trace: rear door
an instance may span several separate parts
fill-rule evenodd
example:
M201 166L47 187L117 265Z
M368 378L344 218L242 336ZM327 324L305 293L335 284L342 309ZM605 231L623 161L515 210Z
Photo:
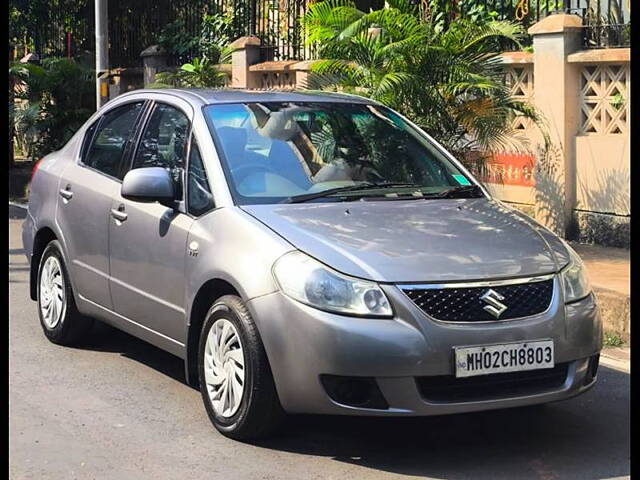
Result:
M116 107L100 117L87 129L77 162L70 162L61 177L56 220L64 236L72 274L75 281L77 293L86 299L109 309L112 307L109 285L108 235L111 203L114 195L120 188L122 166L134 136L134 131L144 109L145 102L141 100Z
M152 110L146 121L130 168L163 167L170 171L174 179L176 195L180 207L176 210L157 203L145 203L128 200L122 197L118 189L111 206L114 215L109 221L111 288L115 311L129 319L165 336L182 343L184 334L185 311L185 261L188 233L194 218L184 210L183 182L193 113L189 103L176 99L153 103Z

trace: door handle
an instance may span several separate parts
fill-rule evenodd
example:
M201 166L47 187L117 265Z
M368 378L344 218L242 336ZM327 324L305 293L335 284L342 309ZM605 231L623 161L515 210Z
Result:
M73 196L73 192L71 191L71 187L72 186L68 185L63 189L59 189L59 193L66 201L71 200Z
M123 222L127 220L128 216L124 211L124 205L120 205L117 209L111 209L111 216L120 222Z

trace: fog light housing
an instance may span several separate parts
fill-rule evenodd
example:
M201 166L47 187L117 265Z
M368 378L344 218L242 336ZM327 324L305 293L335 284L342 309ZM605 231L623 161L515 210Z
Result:
M353 407L375 409L388 409L389 406L381 392L374 378L370 377L356 377L329 375L321 375L320 378L322 384L330 398L337 403Z
M597 376L597 372L599 364L599 353L589 358L589 361L586 374L585 375L584 385L587 385L591 383L595 380Z

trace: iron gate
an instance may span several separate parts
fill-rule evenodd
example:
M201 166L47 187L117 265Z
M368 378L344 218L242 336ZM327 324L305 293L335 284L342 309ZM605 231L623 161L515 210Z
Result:
M140 52L157 41L160 33L166 24L181 19L185 36L199 36L203 16L208 13L225 12L233 18L236 36L255 35L261 39L263 60L308 59L312 54L304 44L304 34L301 18L310 0L139 0L133 1L111 0L108 7L109 17L109 52L110 64L118 67L141 66ZM629 46L630 10L629 0L426 0L440 2L448 8L452 19L473 15L481 4L495 18L517 21L527 27L549 14L564 12L577 14L584 19L584 47L591 48ZM74 55L94 50L94 1L52 0L50 4L46 22L31 33L37 53L44 57ZM378 6L379 0L357 0L357 7L368 10L367 6ZM193 47L181 60L192 58L200 53Z

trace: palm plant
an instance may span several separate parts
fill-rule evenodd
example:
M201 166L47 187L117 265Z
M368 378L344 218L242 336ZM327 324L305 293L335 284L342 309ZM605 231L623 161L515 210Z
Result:
M523 115L538 120L531 106L512 98L503 78L503 72L498 56L499 41L508 40L517 44L523 32L519 25L505 21L491 21L481 24L459 19L442 29L434 20L439 15L432 9L426 12L409 0L387 0L385 8L367 13L358 10L351 0L326 0L311 5L304 19L309 43L315 45L320 59L312 65L312 75L307 87L342 91L369 97L402 112L455 154L462 156L471 150L486 153L506 149L521 149L512 126L513 115Z
M212 58L195 58L189 63L185 63L176 72L161 72L156 75L156 81L148 86L151 88L171 88L175 87L190 88L212 88L224 86L227 80L227 74L219 68L219 64L230 63L231 51L228 47L224 47L218 52L218 56L212 56Z
M18 147L32 160L62 147L75 132L95 110L92 72L69 59L63 58L52 58L44 60L42 65L13 63L9 67L9 75L13 85L11 94L20 102L10 110Z

